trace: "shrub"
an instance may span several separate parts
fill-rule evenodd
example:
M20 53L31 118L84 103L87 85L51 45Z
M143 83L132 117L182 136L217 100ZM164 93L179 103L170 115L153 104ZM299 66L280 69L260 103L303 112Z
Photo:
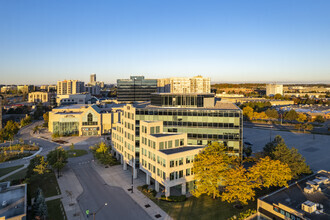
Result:
M227 219L230 220L243 220L256 213L258 211L249 209L244 212L241 212L238 216L238 218L236 215L230 218Z

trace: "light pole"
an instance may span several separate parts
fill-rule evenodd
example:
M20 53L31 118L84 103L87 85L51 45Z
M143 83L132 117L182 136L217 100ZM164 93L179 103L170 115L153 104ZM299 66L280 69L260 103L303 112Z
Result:
M98 210L92 213L93 215L93 220L95 220L95 217L96 215L103 207L109 205L106 203L104 203Z
M134 160L134 156L131 161L132 161L132 184L131 193L133 193L133 181L134 177L133 179L134 175L134 167L135 165Z

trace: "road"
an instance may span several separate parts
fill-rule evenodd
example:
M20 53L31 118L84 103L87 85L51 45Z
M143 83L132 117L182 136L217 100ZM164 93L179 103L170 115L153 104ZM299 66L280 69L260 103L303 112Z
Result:
M99 175L91 166L90 163L85 163L83 164L71 165L71 167L75 173L79 180L82 185L84 191L78 198L78 202L80 207L83 212L87 209L89 209L91 213L97 210L101 207L106 203L109 205L103 207L96 215L96 219L131 219L144 220L151 219L147 213L137 204L131 198L122 188L106 185L102 178ZM89 219L92 219L91 215Z

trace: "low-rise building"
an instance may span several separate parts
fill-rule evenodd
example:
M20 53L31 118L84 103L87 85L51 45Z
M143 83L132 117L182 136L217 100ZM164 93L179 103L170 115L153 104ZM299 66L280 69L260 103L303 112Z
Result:
M25 184L10 186L10 182L3 182L1 183L0 184L0 200L2 204L1 203L0 214L0 219L9 220L22 220L26 219L27 203L27 185Z
M283 85L281 84L267 84L266 87L266 95L269 96L273 96L277 94L283 95Z
M323 220L329 219L330 213L330 172L322 170L314 174L292 184L287 188L282 188L268 195L266 195L258 199L258 219L272 219L276 220L281 219L304 220L316 219Z
M115 122L119 120L120 114L120 110L115 108L113 109L104 109L100 108L96 105L87 105L74 105L58 107L53 109L49 114L49 124L48 128L51 133L63 136L77 135L78 136L95 136L103 134L107 134L111 132L112 126Z
M20 93L26 94L31 92L35 91L35 86L31 85L18 85L17 88L17 92Z
M55 94L47 92L32 92L28 94L28 102L33 103L50 103L52 95L53 96L55 96Z
M92 104L96 102L96 99L93 103L91 94L87 93L84 93L80 94L75 94L57 95L56 98L56 102L58 106L66 105L83 104Z

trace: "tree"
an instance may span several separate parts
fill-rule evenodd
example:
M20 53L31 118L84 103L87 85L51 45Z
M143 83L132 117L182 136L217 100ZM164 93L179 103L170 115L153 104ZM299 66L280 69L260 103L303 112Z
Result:
M39 188L38 187L36 198L35 196L35 201L33 205L33 212L36 220L37 219L46 219L48 215L47 205L46 204L45 199L43 195L42 190Z
M299 154L297 149L295 148L288 148L284 142L276 145L276 146L271 154L272 159L281 161L283 163L288 165L291 171L291 173L294 179L298 178L300 174L307 174L311 173L310 167L305 163L305 161L304 157L300 154Z
M293 121L297 119L298 115L298 113L296 111L292 109L293 110L288 111L284 113L284 119L286 120Z
M229 156L226 152L226 149L223 144L213 143L207 147L202 150L197 156L196 154L193 164L193 171L195 175L195 188L192 192L193 195L197 197L201 196L202 194L206 194L210 196L214 199L220 196L219 186L225 175L225 173L229 168L230 165L234 163L237 158L233 156Z
M49 112L47 112L43 114L44 122L43 127L48 127L49 119Z
M270 109L270 108L266 110L265 113L269 118L278 119L279 117L279 115L276 109Z
M23 127L30 124L32 122L31 117L32 116L27 116L21 120L20 125L22 127Z
M48 168L48 162L45 161L43 155L40 160L40 163L38 165L37 164L33 170L35 172L39 174L40 175L44 174L50 171L48 170L47 166Z
M280 94L275 94L274 97L275 100L279 100L282 99L282 95Z
M35 126L33 129L33 132L34 134L38 132L39 134L40 128L39 126Z
M253 117L253 112L254 114L253 108L252 108L248 106L247 106L243 108L243 114L247 119L251 120Z
M226 201L230 203L235 202L239 202L246 205L248 200L254 200L255 192L254 188L256 187L255 183L251 179L250 175L246 171L246 170L243 166L239 166L239 167L231 169L229 169L226 173L226 177L224 181L225 189L223 193L221 195L222 201Z
M32 176L34 173L35 175L35 170L34 172L35 167L39 165L40 163L41 165L41 161L43 157L44 156L39 155L35 155L37 156L31 159L29 164L27 168L27 170L26 177L28 178Z
M54 150L49 152L47 156L47 160L50 166L52 166L52 168L57 170L58 174L58 178L59 176L60 170L65 166L67 162L68 156L67 152L61 147L59 147Z
M284 143L284 139L279 135L277 135L272 142L267 143L263 149L264 154L267 156L271 156L272 152L274 151L276 146L281 143Z
M70 146L70 150L73 151L75 148L74 144L72 143Z
M104 154L108 152L108 149L105 143L103 142L101 142L96 150L97 153L101 153Z
M297 121L299 122L303 122L307 120L307 116L305 114L301 113L299 113L298 116Z
M247 156L245 157L250 157L252 153L252 147L250 145L246 146L244 145L243 149L243 153Z
M320 123L324 123L325 121L324 117L320 115L317 115L315 119L316 122Z
M251 175L251 177L254 181L256 187L260 188L264 187L268 188L271 186L280 186L278 187L284 186L288 187L287 181L291 180L292 178L291 171L288 165L278 160L271 160L270 157L266 156L265 158L260 158L260 159L255 165L248 169Z

